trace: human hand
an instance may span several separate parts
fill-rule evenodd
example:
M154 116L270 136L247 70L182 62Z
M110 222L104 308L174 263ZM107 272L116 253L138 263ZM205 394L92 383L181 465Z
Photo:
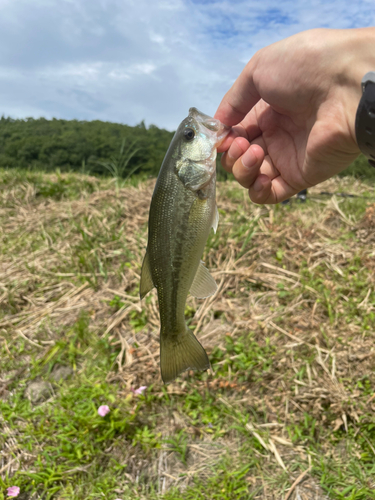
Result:
M355 136L355 115L361 95L361 80L365 73L375 68L375 54L372 49L375 38L375 28L345 30L330 30L322 29L303 32L262 49L254 55L234 84L224 97L215 115L220 121L232 127L232 131L220 147L218 152L223 151L222 164L227 171L232 172L239 183L249 190L250 199L256 203L277 203L286 199L304 189L317 184L345 169L360 153Z

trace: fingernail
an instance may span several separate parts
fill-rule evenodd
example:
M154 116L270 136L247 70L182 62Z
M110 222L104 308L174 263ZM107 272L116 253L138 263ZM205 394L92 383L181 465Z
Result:
M241 160L244 167L248 169L253 167L256 164L257 160L257 159L253 152L249 149L243 156Z
M256 192L260 192L263 188L263 184L260 178L257 178L254 183L253 186L253 190Z

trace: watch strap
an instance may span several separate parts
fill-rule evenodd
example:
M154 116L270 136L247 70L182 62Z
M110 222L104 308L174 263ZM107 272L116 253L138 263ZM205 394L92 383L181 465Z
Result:
M363 93L357 110L355 122L355 130L357 142L360 150L366 157L371 166L375 167L375 72L368 72L363 78L361 84Z

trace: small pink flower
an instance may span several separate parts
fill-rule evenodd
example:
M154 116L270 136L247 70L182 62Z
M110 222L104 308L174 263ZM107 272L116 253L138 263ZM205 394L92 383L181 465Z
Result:
M131 388L131 391L136 395L142 395L145 390L148 387L146 386L142 386L137 389L135 389Z
M103 405L98 408L98 412L99 416L104 417L111 411L107 405Z
M12 487L8 487L7 492L8 497L16 497L18 496L20 492L20 488L17 486L10 486Z

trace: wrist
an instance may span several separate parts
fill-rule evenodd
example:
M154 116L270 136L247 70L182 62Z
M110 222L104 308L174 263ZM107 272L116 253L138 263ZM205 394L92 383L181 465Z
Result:
M361 149L358 144L356 132L356 118L358 107L362 97L363 92L362 85L362 79L369 71L375 71L375 53L374 49L375 43L375 28L359 28L361 29L345 30L350 32L350 36L346 36L344 45L342 50L345 50L346 56L343 60L344 64L338 75L341 84L345 86L347 91L346 102L346 114L351 136L360 151Z
M351 36L347 40L346 48L349 57L347 63L351 66L346 68L350 76L349 82L350 81L362 95L361 82L364 75L370 71L375 71L375 53L374 49L375 43L375 28L370 28L364 28L349 30L351 32Z

